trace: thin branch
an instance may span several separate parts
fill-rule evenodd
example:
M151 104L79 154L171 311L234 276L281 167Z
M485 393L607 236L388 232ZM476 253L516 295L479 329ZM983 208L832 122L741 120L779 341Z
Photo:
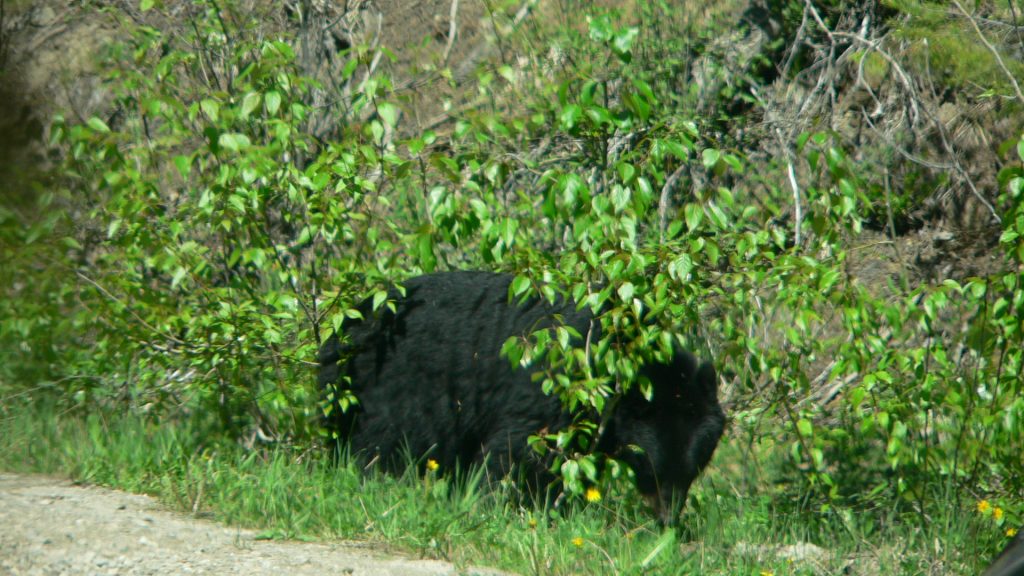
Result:
M795 236L794 241L797 248L801 246L802 207L800 199L800 191L792 162L787 153L787 170L790 183L793 193L795 214L794 215L795 221L794 226Z
M190 346L187 342L181 340L153 326L140 316L124 302L101 285L76 269L75 273L79 278L85 281L97 289L105 296L123 307L134 318L144 327L152 332L161 336L177 344L184 346Z
M1007 77L1014 88L1018 101L1024 104L1024 95L1016 79L1006 66L997 49L989 42L980 29L977 23L966 11L958 0L953 0L953 2L964 16L970 23L981 41L989 50L993 55L1001 69Z
M909 94L915 94L914 84L909 76L900 64L889 54L879 46L880 41L872 41L853 33L837 32L833 32L834 36L850 39L866 45L884 59L892 68L896 73L899 80L905 87ZM920 112L918 106L918 102L916 98L911 98L910 103L912 114L912 118L920 118Z
M671 206L671 192L676 186L677 182L687 168L687 164L683 163L677 168L667 180L662 189L660 195L658 212L659 216L659 229L661 242L665 241L665 233L667 226L668 213Z
M367 83L373 75L381 59L384 52L378 49L380 41L382 29L382 13L377 13L377 29L371 47L374 52L374 56L366 72L364 77L356 91L358 93L363 92Z
M458 22L457 17L459 2L459 0L452 0L450 11L450 23L447 44L444 52L443 59L444 64L447 65L454 43L458 30Z

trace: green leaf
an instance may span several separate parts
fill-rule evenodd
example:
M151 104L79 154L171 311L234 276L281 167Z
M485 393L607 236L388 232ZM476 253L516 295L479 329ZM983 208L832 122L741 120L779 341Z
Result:
M173 289L177 287L187 274L187 270L183 267L179 266L175 271L172 278L171 288Z
M876 415L875 419L878 424L884 429L888 429L890 418L889 412L883 411Z
M586 108L586 115L590 118L594 125L601 126L609 125L613 123L613 117L610 111L606 108L599 106L591 106Z
M105 122L100 119L96 117L90 117L87 121L87 125L93 130L100 133L109 133L110 129Z
M646 123L650 116L651 106L645 99L635 92L625 91L623 95L623 101L633 113L642 123Z
M618 170L620 179L623 183L630 183L636 174L636 168L631 164L627 162L619 162L616 166Z
M310 242L314 235L313 227L306 225L308 226L304 226L300 232L299 236L294 245L297 248L306 246Z
M179 172L184 180L188 180L191 170L191 159L187 156L179 155L174 157L174 163Z
M597 477L598 473L597 468L594 462L594 455L588 455L579 461L581 469L583 472L586 478L593 482L597 481Z
M512 296L514 297L518 297L524 294L530 286L530 281L528 277L516 275L511 284Z
M709 170L713 169L718 163L721 157L721 153L719 150L711 148L705 148L702 153L702 162L704 167Z
M697 230L704 216L704 211L702 206L696 203L689 203L684 208L685 221L688 229L692 232Z
M798 152L802 152L802 151L811 135L807 132L802 132L797 138L796 143Z
M428 230L418 235L416 246L419 263L426 273L433 272L436 267L437 261L434 251L434 240L432 235Z
M75 239L71 237L64 237L61 241L66 247L77 250L81 250L83 248L81 244Z
M582 112L579 106L574 104L569 104L563 108L559 116L563 129L570 130L575 127L576 124L582 113Z
M368 125L369 130L371 134L372 138L375 142L382 142L385 133L385 129L384 125L381 121L377 120L372 120Z
M222 148L234 151L238 151L250 146L250 140L246 135L238 133L224 133L219 136L218 141L219 146Z
M342 79L348 79L353 75L357 68L360 62L360 58L349 58L345 64L342 71Z
M634 285L630 282L625 282L620 286L618 290L618 294L620 298L623 302L628 303L632 300L635 290Z
M228 201L231 206L234 207L238 214L243 215L246 213L246 205L244 197L238 194L232 194L228 197Z
M845 155L841 149L834 147L830 147L826 153L826 160L830 171L834 173L838 173L845 159Z
M254 92L250 92L245 95L242 102L241 117L243 119L247 119L255 109L259 107L262 99L259 93Z
M1024 188L1024 178L1020 177L1017 177L1010 180L1008 184L1008 190L1012 197L1016 198L1020 197Z
M219 118L219 110L220 106L219 103L211 99L205 99L200 102L200 107L209 120L213 122L217 122Z
M566 349L569 347L570 335L568 331L564 326L559 326L561 327L556 328L556 338L559 344L562 349Z
M588 16L589 32L590 39L599 42L605 42L612 36L612 24L609 15L605 14L597 16Z
M289 44L283 41L274 41L272 44L277 51L287 60L290 61L294 60L295 56L293 50Z
M809 420L805 419L800 419L797 423L797 427L800 434L805 437L811 437L813 432L813 428L812 424Z
M732 168L735 173L739 174L743 174L744 170L744 166L740 158L732 154L725 154L722 158L723 161Z
M512 246L514 242L516 233L518 229L518 221L512 218L506 218L501 225L501 238L507 248Z
M376 311L376 310L380 309L381 305L387 300L389 294L387 290L379 290L374 293L372 303L372 309Z
M714 203L712 202L707 205L710 220L720 229L725 229L728 225L728 219L725 213Z
M501 351L501 356L508 358L511 365L516 366L520 366L524 356L524 348L520 345L519 340L515 337L509 337L502 346Z
M398 119L399 110L395 105L388 102L381 102L377 108L377 112L388 127L393 128L395 127Z
M265 94L264 100L266 104L268 115L272 116L276 115L280 107L282 100L280 93L276 91L270 91Z
M617 31L612 40L612 48L620 58L627 62L629 61L632 44L640 31L635 27L631 27L624 30Z
M685 253L674 260L670 266L669 270L670 274L674 279L683 281L688 280L689 274L694 269L694 264L690 255Z

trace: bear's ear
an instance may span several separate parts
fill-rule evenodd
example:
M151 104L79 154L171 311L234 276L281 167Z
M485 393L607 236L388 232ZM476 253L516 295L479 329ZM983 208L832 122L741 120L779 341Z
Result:
M702 396L707 399L717 399L717 390L718 380L716 372L713 366L710 362L703 362L699 367L694 377L696 385Z

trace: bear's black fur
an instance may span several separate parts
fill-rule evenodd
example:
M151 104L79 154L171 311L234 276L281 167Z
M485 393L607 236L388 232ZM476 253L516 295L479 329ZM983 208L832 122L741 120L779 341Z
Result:
M499 352L509 336L524 335L554 324L553 315L585 336L590 329L592 313L569 302L553 306L537 297L518 305L508 302L511 275L477 272L451 272L420 276L404 282L404 298L394 289L389 296L396 301L396 313L383 307L374 314L370 300L359 305L365 320L343 323L344 343L334 334L321 347L319 385L328 394L349 386L359 403L345 412L334 406L325 424L365 463L376 458L391 471L402 467L406 454L434 459L444 468L486 461L491 475L504 475L513 463L519 465L533 483L552 479L527 442L528 436L565 427L571 422L557 398L545 395L529 370L514 368ZM717 399L717 377L710 363L699 364L691 353L679 350L670 364L645 365L643 372L652 382L653 396L649 403L635 386L619 401L600 438L597 449L632 466L640 492L651 500L663 521L673 522L694 478L709 461L724 427L724 415Z

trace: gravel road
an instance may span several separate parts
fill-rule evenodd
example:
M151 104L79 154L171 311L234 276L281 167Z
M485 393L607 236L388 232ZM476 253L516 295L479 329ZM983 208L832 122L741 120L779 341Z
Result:
M165 575L170 574L283 576L288 575L341 575L424 576L460 574L498 576L501 572L472 568L460 569L446 562L395 557L369 545L349 542L317 543L259 540L255 531L233 528L170 511L152 498L98 487L76 486L69 481L42 476L0 473L0 575Z

